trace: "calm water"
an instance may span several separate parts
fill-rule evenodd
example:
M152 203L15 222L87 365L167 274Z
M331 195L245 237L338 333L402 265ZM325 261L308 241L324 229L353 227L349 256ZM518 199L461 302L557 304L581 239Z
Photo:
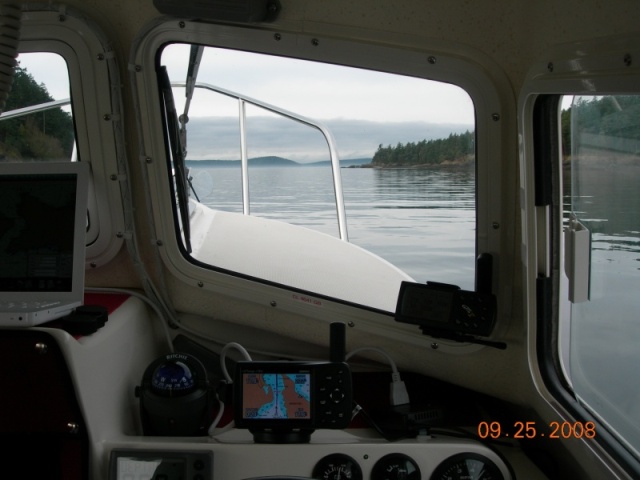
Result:
M457 284L466 289L474 289L475 229L475 181L473 168L460 170L372 169L347 168L341 170L350 241L381 256L419 281L431 280ZM250 169L251 214L284 221L314 229L338 237L338 230L330 168L320 166L307 167L267 167ZM191 172L202 202L214 208L238 212L242 211L239 168L194 168Z
M573 203L573 211L591 232L591 290L590 301L573 305L571 320L570 370L576 392L583 400L598 412L640 452L640 376L637 369L640 364L640 302L637 297L640 290L640 173L640 167L631 165L576 169L572 195L566 195L565 204L569 209Z

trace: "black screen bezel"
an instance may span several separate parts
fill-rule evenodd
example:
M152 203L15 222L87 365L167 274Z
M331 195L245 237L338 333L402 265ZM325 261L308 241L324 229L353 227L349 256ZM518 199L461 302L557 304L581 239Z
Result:
M259 430L267 429L280 430L305 429L314 429L317 416L317 393L316 389L317 377L315 363L309 362L291 362L287 361L275 362L238 362L235 368L233 406L235 427ZM246 373L269 374L289 374L306 373L310 375L310 415L308 419L252 419L243 417L243 407L244 389L243 378Z
M435 287L431 285L408 282L402 282L398 297L398 301L395 314L395 320L404 323L408 323L420 325L431 325L438 328L446 328L450 324L452 315L454 302L457 289ZM438 310L441 315L436 316L433 312L425 310L420 314L416 314L406 305L411 302L425 302L427 298L432 301L440 301L442 304Z

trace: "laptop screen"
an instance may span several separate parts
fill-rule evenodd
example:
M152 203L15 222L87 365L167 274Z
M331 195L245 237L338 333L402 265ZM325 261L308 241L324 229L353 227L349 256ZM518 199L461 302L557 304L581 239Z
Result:
M70 291L72 287L75 207L76 199L76 174L54 174L52 175L26 175L0 176L0 265L0 291Z
M86 222L87 166L69 162L65 163L0 164L0 295L15 294L33 295L51 292L53 297L68 294L78 289L82 290L84 281L84 261Z

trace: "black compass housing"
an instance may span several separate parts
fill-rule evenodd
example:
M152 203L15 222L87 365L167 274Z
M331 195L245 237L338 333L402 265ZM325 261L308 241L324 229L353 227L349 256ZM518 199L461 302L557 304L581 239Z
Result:
M196 357L185 353L171 353L158 358L148 366L143 375L141 386L136 389L136 394L140 399L140 412L144 435L153 436L204 436L211 421L213 393L204 366Z

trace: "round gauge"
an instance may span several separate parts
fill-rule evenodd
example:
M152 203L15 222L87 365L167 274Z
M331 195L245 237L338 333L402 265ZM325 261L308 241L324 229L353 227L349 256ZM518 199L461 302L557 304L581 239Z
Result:
M473 453L462 453L450 457L443 461L436 469L431 476L429 480L457 480L461 479L470 480L504 480L504 476L494 462L482 455Z
M420 469L414 460L408 456L400 453L393 453L384 456L377 461L374 466L371 473L371 480L420 480L421 476Z
M348 455L336 453L324 457L318 461L313 470L312 477L318 480L363 480L362 470L356 461Z
M177 396L189 393L195 388L195 376L191 368L183 361L171 359L164 362L158 365L153 372L151 378L151 385L155 392L167 396Z

